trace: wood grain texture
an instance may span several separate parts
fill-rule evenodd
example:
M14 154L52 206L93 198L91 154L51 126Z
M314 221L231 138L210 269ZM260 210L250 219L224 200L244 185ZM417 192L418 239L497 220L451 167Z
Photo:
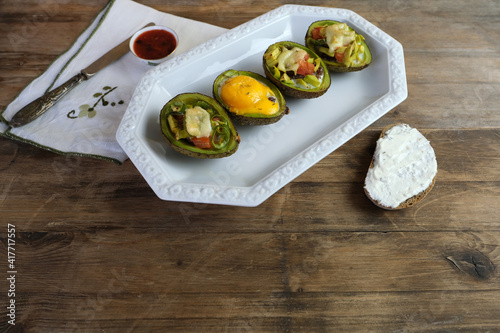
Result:
M120 166L100 160L60 156L23 143L0 138L0 278L7 279L8 223L16 226L16 326L7 324L7 283L0 288L0 332L494 332L500 329L499 277L500 253L500 223L498 207L500 200L500 69L500 2L492 0L424 1L383 0L326 1L309 0L291 3L352 9L403 44L409 93L408 99L255 208L160 201L130 161ZM4 108L28 83L42 73L59 54L66 50L105 4L107 0L0 0L0 108ZM435 187L423 201L410 209L387 212L373 205L363 193L363 182L380 132L386 125L403 121L420 130L430 141L436 153L439 170ZM180 1L138 0L142 4L183 17L232 28L281 5L284 1Z

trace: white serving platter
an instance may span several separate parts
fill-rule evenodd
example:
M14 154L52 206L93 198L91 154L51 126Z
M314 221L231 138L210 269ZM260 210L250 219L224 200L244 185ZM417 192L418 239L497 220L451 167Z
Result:
M120 145L158 197L163 200L256 207L277 191L323 158L328 155L407 98L407 88L403 49L400 43L353 11L343 9L295 5L285 5L245 23L185 53L165 62L146 73L138 85L118 129L116 137ZM196 92L212 96L212 83L220 73L228 69L247 70L263 75L262 56L267 47L275 42L287 40L303 44L307 29L313 21L329 19L345 22L365 37L373 56L372 64L366 69L359 72L338 74L332 73L332 84L327 93L316 99L301 100L285 97L291 112L275 124L266 126L236 126L242 140L238 151L230 157L219 159L196 159L174 152L162 137L159 124L159 113L164 104L179 93Z

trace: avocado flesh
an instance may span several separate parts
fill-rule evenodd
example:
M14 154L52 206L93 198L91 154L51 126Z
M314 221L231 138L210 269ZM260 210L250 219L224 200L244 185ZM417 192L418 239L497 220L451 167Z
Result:
M286 102L281 92L273 83L262 76L256 73L248 71L241 71L230 69L220 74L215 80L213 86L213 97L222 105L234 122L243 125L265 125L274 123L280 120L284 115L288 113L288 107L286 106ZM258 81L271 89L277 100L280 109L274 114L270 115L259 113L254 113L236 114L230 111L230 107L223 100L220 95L220 91L223 83L228 79L240 75L246 75Z
M280 91L285 95L301 99L307 99L316 98L324 94L329 88L331 83L331 79L326 65L320 57L312 50L304 46L294 42L288 41L284 41L270 45L263 55L263 66L266 77L277 86ZM290 50L296 47L303 50L309 54L309 62L315 65L315 73L323 76L319 79L317 75L312 75L314 78L306 76L302 78L291 78L288 72L284 72L279 69L277 63L277 57L279 58L280 49L285 48Z
M311 24L308 29L305 38L305 42L307 47L315 51L322 59L325 63L328 69L333 72L350 72L359 71L369 66L372 60L372 54L362 35L356 34L356 42L360 44L358 48L362 50L364 60L357 63L352 63L348 66L337 61L334 56L325 50L325 45L328 50L328 46L324 42L316 40L312 37L312 32L314 28L324 26L336 24L341 24L341 22L330 20L320 20L322 21L317 21ZM348 26L350 31L355 31L349 26ZM354 57L358 56L354 53Z
M178 152L191 157L209 159L226 157L235 153L238 148L240 138L231 120L221 105L211 97L196 93L184 93L176 96L165 104L160 113L160 123L162 135L174 150ZM185 129L180 127L177 122L173 123L175 117L182 117L186 109L198 106L210 113L212 128L211 139L213 143L216 138L214 130L219 129L217 138L221 138L221 141L216 141L212 148L200 148L193 145L189 140L189 135Z

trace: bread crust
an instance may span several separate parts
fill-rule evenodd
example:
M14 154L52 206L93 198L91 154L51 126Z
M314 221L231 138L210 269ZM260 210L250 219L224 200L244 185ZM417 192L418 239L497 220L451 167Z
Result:
M414 205L423 199L430 192L434 185L436 180L437 172L430 185L424 190L416 195L413 196L408 199L400 204L396 207L389 207L382 204L370 196L370 194L366 188L366 183L364 183L364 191L368 198L377 206L384 209L389 210L397 210L406 208L410 207ZM403 123L395 123L385 127L382 131L378 138L384 137L387 131L396 126L401 125L410 125ZM374 167L375 154L374 154L371 161L369 168L370 169Z

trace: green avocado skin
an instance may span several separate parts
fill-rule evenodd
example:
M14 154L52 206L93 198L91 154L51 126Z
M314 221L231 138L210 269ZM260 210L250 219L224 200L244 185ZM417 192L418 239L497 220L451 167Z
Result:
M203 159L213 159L227 157L235 153L239 146L240 138L234 125L222 106L217 101L210 97L199 93L183 93L174 97L165 104L160 113L160 123L162 135L169 145L176 151L180 153L191 157ZM167 120L168 116L172 111L172 105L178 102L183 102L189 105L193 105L200 101L206 103L212 108L216 115L227 121L231 136L229 143L222 149L201 149L176 139L169 126Z
M323 82L320 87L313 89L302 89L298 87L286 84L274 77L266 63L265 57L263 55L263 66L266 77L285 95L299 99L311 99L320 97L327 92L331 84L331 78L326 65L321 59L321 66L323 69L323 76L324 74ZM269 46L264 55L276 45L280 44L291 48L296 47L303 48L313 59L320 58L314 51L309 48L297 43L289 41L282 41Z
M242 125L267 125L278 122L283 116L289 112L285 99L279 89L270 81L261 75L250 71L240 71L231 69L222 73L214 80L213 87L213 96L224 108L235 123ZM225 80L231 77L239 76L240 75L245 75L253 78L267 86L272 90L276 97L280 107L279 111L277 113L270 116L261 114L253 114L239 115L234 113L229 110L229 106L223 101L219 93L221 86Z
M198 152L183 148L170 141L167 138L167 141L172 148L176 151L182 154L186 155L190 157L202 159L211 159L222 158L230 156L236 152L236 149L230 151L222 152L214 154L210 154L203 152Z
M309 27L306 33L305 38L305 43L307 47L315 51L322 59L325 63L329 71L340 73L350 72L354 72L362 70L366 68L370 65L371 61L371 52L367 44L363 41L362 43L370 57L370 62L362 66L353 66L347 67L343 64L338 63L320 52L316 50L316 47L312 41L311 33L314 28L319 26L337 24L342 23L337 21L331 20L320 20L312 23ZM353 30L350 26L349 29Z
M230 113L230 117L232 118L234 122L241 125L258 126L267 125L275 123L279 121L279 120L287 113L283 112L274 117L270 117L266 118L262 117L251 117L243 115L239 115L232 113Z

